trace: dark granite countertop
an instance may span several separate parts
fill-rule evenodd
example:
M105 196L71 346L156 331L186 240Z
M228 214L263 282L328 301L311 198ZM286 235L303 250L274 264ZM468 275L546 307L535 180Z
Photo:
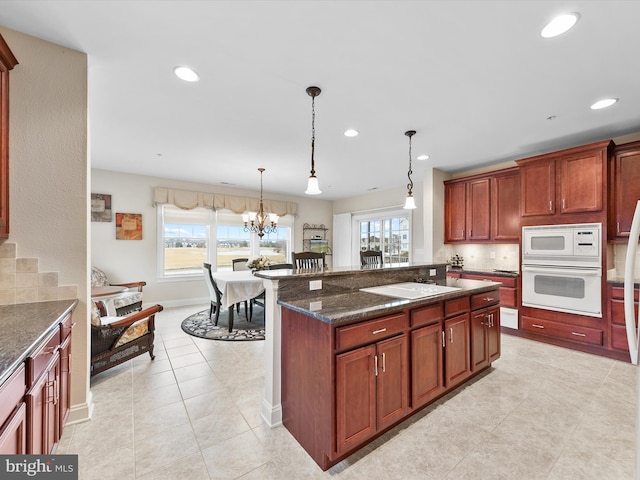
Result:
M6 380L46 337L50 333L56 328L64 316L76 307L78 301L74 299L0 306L0 386Z
M279 300L278 303L282 306L325 322L334 324L357 320L376 315L381 315L409 307L411 308L423 306L444 300L448 300L462 296L494 290L500 286L501 282L490 282L477 280L455 279L447 279L447 286L458 287L462 290L413 300L396 298L365 292L355 291L316 298L286 301Z
M622 277L613 277L607 279L607 283L613 286L617 286L622 287L624 286L624 278ZM635 288L640 288L640 279L635 278L637 279L634 279L634 284Z
M515 271L502 270L490 269L476 269L456 268L450 267L447 273L462 273L482 275L487 275L509 277L514 278L519 276L519 272Z
M254 272L254 275L261 278L270 279L294 278L320 275L330 277L349 276L374 272L395 271L401 271L407 269L413 269L421 267L446 267L447 264L441 263L391 263L380 266L376 265L372 266L353 266L318 269L292 269L270 270L263 270Z

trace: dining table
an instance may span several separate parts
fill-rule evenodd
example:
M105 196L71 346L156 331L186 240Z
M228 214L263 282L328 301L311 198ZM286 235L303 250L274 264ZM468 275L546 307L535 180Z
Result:
M252 271L248 270L242 270L238 271L221 271L211 272L212 277L222 294L222 308L228 309L229 325L229 332L233 330L234 314L234 306L239 303L246 301L251 301L265 290L262 279L254 276Z

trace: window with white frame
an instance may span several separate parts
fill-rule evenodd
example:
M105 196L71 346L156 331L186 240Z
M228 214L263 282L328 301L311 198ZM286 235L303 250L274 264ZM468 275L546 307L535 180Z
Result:
M411 244L410 246L411 230L410 213L402 210L375 214L355 215L354 220L357 224L358 237L357 242L360 251L372 250L377 251L383 251L383 263L404 263L410 260Z
M158 278L175 279L181 277L185 278L202 275L202 262L211 263L214 270L231 270L233 258L254 258L261 254L269 257L273 263L286 263L291 251L293 226L293 218L289 216L280 217L276 232L264 235L262 239L255 233L245 231L241 215L225 210L215 212L204 208L184 210L172 205L159 205L158 210L158 237L159 241L158 270Z

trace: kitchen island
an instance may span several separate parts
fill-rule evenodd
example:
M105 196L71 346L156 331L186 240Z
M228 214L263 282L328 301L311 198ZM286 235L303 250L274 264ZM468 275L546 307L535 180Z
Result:
M420 265L401 264L372 268L313 271L268 271L255 273L266 281L266 343L265 398L262 408L262 417L270 425L283 424L324 471L422 408L484 370L500 355L499 282L446 279L446 264ZM416 298L397 298L361 291L365 288L417 281L456 288L449 291Z

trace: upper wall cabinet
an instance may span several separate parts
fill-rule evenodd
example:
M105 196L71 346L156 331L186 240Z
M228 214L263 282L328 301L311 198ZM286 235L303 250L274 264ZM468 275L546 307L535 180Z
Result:
M519 191L520 181L517 167L486 174L452 180L445 182L445 243L461 242L470 243L490 243L494 242L517 243L519 239L520 218L519 211Z
M520 168L521 191L520 191L521 213L523 217L548 217L539 219L530 218L525 222L542 223L554 223L550 216L570 214L586 214L579 218L572 218L575 222L601 220L606 194L606 181L607 163L613 148L613 143L609 140L517 161ZM592 212L599 212L595 215L588 215Z
M9 233L9 73L18 62L1 35L0 36L0 238L8 239Z
M613 158L610 163L609 189L610 197L609 236L610 240L626 242L628 240L632 220L636 204L640 198L640 141L615 146Z

